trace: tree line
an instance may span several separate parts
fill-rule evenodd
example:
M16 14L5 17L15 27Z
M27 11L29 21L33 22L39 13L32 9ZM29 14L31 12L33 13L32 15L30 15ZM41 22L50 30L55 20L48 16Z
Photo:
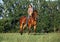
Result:
M0 18L3 18L1 19L0 20L0 31L1 33L8 32L19 32L19 18L22 16L27 16L27 14L28 4L32 4L34 9L36 9L38 12L38 17L39 15L37 22L37 30L35 31L40 32L60 32L60 1L59 0L57 1L52 1L38 0L29 0L31 1L27 0L3 0L4 3L2 4L4 5L0 4ZM24 30L27 31L27 30L28 29ZM32 26L32 28L33 28L33 27ZM33 29L32 30L33 32Z

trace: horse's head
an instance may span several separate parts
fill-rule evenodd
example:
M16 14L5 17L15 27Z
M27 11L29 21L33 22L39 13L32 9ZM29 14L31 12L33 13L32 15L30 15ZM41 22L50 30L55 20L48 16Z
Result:
M37 10L34 10L32 16L35 20L37 19L38 15L38 14Z

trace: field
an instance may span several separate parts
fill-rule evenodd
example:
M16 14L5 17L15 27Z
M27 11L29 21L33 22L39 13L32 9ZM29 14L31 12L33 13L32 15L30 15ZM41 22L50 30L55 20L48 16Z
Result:
M60 33L42 33L34 35L35 34L29 34L29 35L26 33L25 33L22 35L19 34L21 33L0 33L0 42L60 42Z

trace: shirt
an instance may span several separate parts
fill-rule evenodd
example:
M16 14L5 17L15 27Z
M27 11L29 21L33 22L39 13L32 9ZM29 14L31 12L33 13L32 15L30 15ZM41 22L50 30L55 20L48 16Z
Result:
M30 15L31 16L33 12L33 8L28 8L28 15Z

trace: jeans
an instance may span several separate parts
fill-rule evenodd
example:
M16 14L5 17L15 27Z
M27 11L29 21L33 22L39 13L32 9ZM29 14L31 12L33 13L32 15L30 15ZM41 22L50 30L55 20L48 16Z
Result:
M26 24L28 24L28 20L30 17L30 15L28 15L26 22Z

